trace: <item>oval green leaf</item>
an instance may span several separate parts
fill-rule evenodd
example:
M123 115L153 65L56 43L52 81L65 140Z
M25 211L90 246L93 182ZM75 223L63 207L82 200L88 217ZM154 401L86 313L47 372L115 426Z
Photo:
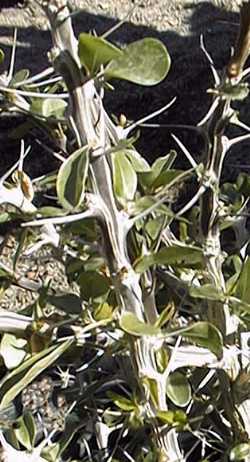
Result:
M100 69L100 66L108 64L110 61L118 58L122 55L122 51L111 43L100 37L95 37L87 33L82 33L79 35L78 48L78 53L81 63L91 74Z
M136 272L141 273L147 270L150 266L155 265L171 265L181 267L188 267L195 264L201 264L203 260L203 254L202 250L197 247L186 246L182 246L172 245L174 246L163 248L159 252L150 254L142 258L136 263L135 268Z
M6 333L2 338L0 348L0 353L4 361L5 365L7 369L12 369L19 366L22 362L27 354L25 348L27 341L21 338L17 339L15 335Z
M10 82L10 87L12 87L29 78L30 72L28 69L22 69L18 71L17 71L14 75Z
M85 187L89 163L88 148L84 147L79 149L73 153L70 157L65 160L61 166L58 173L56 186L58 198L62 206L67 209L71 210L79 207L82 202L84 197Z
M189 292L192 297L209 300L216 300L224 302L225 300L225 294L214 286L215 285L210 284L206 284L204 285L199 287L193 286L191 286Z
M44 206L38 209L38 213L44 217L57 217L66 215L66 212L60 208L51 206Z
M166 171L170 169L173 163L176 158L176 153L173 149L166 155L158 158L153 164L149 172L144 172L139 175L139 177L140 181L145 188L152 188L153 183L155 182L162 172Z
M31 451L34 443L35 435L36 431L34 418L33 417L31 413L24 413L24 415L18 418L19 419L15 422L14 431L15 435L18 441L29 451Z
M120 321L120 325L121 329L130 334L136 336L156 336L161 335L161 330L153 325L148 324L141 321L134 314L130 312L124 312L124 313L121 317Z
M105 70L105 75L107 79L112 78L124 79L140 85L150 86L155 85L162 81L166 76L169 70L171 61L166 48L160 40L152 38L146 38L129 44L122 52L122 55L117 58L112 60Z
M139 173L140 172L147 172L151 171L151 169L147 161L134 149L128 149L124 151L127 157L131 163L135 171Z
M69 314L80 314L82 310L82 303L80 298L78 295L71 293L66 293L68 294L58 295L50 295L47 297L47 301L54 306L59 309L64 311Z
M80 274L78 279L78 283L80 287L81 293L83 300L88 301L91 299L96 299L102 297L106 295L110 289L110 284L109 279L105 276L95 271L86 271Z
M52 117L60 118L64 117L66 106L67 108L67 102L62 99L58 98L49 98L49 97L45 99L39 98L34 98L32 102L31 108L31 112L35 114L40 115L47 118Z
M168 333L168 335L180 335L192 341L199 346L207 348L219 358L221 358L223 354L223 338L221 332L211 323L205 321L201 321L193 324L187 327L176 330Z
M131 412L131 411L135 410L137 406L136 405L133 401L118 394L111 391L107 393L108 397L113 401L116 406L125 411Z
M137 187L137 176L131 163L123 152L118 152L113 154L112 158L113 174L113 184L115 193L118 199L122 201L129 201L133 200Z
M35 420L31 412L28 411L23 413L23 417L27 430L28 430L31 444L32 447L34 447L36 435L36 427Z
M167 411L157 411L156 417L162 421L164 423L168 425L173 425L174 421L174 412L169 410Z
M240 276L237 283L236 288L235 294L238 299L245 303L250 304L250 286L249 282L250 278L250 257L247 257L242 266L242 268Z
M177 406L182 407L186 407L190 401L191 397L191 387L186 377L182 373L178 371L173 371L169 376L167 380L166 387L166 393L169 399Z
M53 346L33 356L7 375L0 383L0 410L1 410L8 406L18 395L22 390L26 387L40 374L61 356L69 347L73 343L73 339L69 339L58 346Z

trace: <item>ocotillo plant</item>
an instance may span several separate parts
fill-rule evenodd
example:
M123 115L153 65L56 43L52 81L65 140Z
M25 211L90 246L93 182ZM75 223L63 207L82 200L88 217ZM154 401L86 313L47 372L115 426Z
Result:
M137 129L151 118L171 107L174 102L130 125L122 113L114 123L104 105L104 93L109 90L114 79L124 79L140 85L156 85L166 78L170 65L170 57L164 45L156 39L145 38L120 49L105 38L83 32L76 38L73 31L71 14L65 0L37 0L49 20L53 45L49 53L50 67L31 78L25 70L14 74L14 47L9 72L1 76L1 106L3 111L20 113L41 130L43 144L50 140L47 150L60 162L59 170L32 180L25 172L26 152L22 141L19 161L1 178L0 201L6 208L2 221L19 217L23 222L12 264L0 266L3 293L12 284L37 294L34 303L20 307L20 313L2 311L0 315L2 371L3 377L0 383L0 409L2 417L1 441L8 458L22 457L26 460L55 461L65 460L148 461L174 462L214 457L218 460L250 460L248 340L250 304L248 282L250 268L246 245L248 237L245 229L249 188L248 175L241 175L235 185L220 184L224 160L231 147L250 137L249 133L229 139L226 131L231 123L249 132L234 107L235 101L247 100L249 69L244 69L248 54L249 17L250 3L242 6L240 31L233 56L220 76L201 39L201 52L205 53L214 76L211 106L198 126L190 128L203 136L203 162L199 164L177 136L172 134L176 144L192 165L187 171L172 168L176 157L174 150L151 165L136 151ZM49 434L42 409L32 415L24 397L37 379L46 375L56 388L63 392L67 410L59 426L56 420ZM52 288L48 280L33 281L20 274L19 263L23 257L33 259L43 246L50 250L50 258L57 259L65 270L72 292ZM169 198L179 184L192 177L197 179L199 185L191 200L182 207L173 207ZM237 239L234 254L227 254L220 243L223 229L234 228ZM35 200L37 190L47 186L55 194L56 206L39 206ZM23 408L18 414L14 399L21 400ZM47 387L43 407L52 399Z

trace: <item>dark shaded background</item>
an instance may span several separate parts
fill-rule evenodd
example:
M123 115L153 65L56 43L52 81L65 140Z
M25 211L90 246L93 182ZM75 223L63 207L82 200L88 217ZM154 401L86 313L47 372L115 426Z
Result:
M181 29L176 32L169 27L167 31L161 31L148 27L127 22L123 25L108 38L115 43L124 44L149 36L160 39L167 47L171 57L172 63L171 70L165 81L154 87L142 87L120 81L113 81L115 91L106 94L106 109L117 116L121 113L125 114L128 119L135 120L163 106L176 95L177 101L173 107L152 122L179 124L196 124L205 114L212 99L205 90L213 85L213 78L207 61L200 48L200 35L203 34L207 49L211 54L218 70L222 70L228 61L237 34L238 14L226 10L215 6L210 2L199 2L194 4L186 1L184 6L186 19L182 22ZM148 159L152 160L167 153L171 148L176 148L178 152L177 165L186 165L182 154L176 146L170 135L171 131L180 137L192 154L199 158L202 148L201 140L194 133L180 129L149 129L143 128L141 132L141 137L137 145L139 151ZM38 29L34 26L19 28L18 35L19 45L16 60L16 70L27 67L33 72L38 72L45 68L48 62L47 53L50 46L50 33L46 30ZM95 30L100 35L116 24L118 20L97 14L91 14L83 11L74 21L76 33L84 31ZM0 128L0 158L0 172L5 171L7 167L18 155L19 145L7 140L10 121L2 120ZM244 169L247 170L248 144L245 144L229 155L225 169L225 174L233 179L241 169L241 164L245 165ZM51 157L48 162L47 154L39 152L39 162L32 166L33 175L39 175L49 170ZM12 34L13 29L9 25L0 27L0 39ZM246 124L249 119L249 111L246 106L242 112ZM10 55L10 46L2 46L8 59ZM33 148L33 153L30 157L30 163L38 148ZM2 10L2 14L11 11L13 16L13 9ZM18 122L11 120L11 126Z

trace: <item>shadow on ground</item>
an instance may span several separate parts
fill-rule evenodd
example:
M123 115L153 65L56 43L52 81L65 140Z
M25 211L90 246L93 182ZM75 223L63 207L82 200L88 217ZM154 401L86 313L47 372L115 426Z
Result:
M129 23L124 24L109 37L114 43L123 44L149 36L158 38L167 46L172 60L171 70L164 82L154 87L143 87L118 81L114 82L115 91L106 95L106 109L116 115L123 113L130 119L135 120L164 105L176 95L176 104L168 111L160 116L156 121L163 123L180 124L196 124L202 117L208 108L211 97L205 91L214 83L209 65L200 48L200 34L203 34L207 49L211 54L218 70L222 69L229 59L231 46L234 44L237 32L238 15L216 7L208 2L203 2L197 5L193 5L187 2L185 8L189 10L189 23L185 29L189 31L186 35L178 34L171 30L160 32L154 29ZM47 66L47 52L50 46L50 36L49 32L29 27L18 30L18 41L24 44L30 43L30 48L19 46L16 61L16 70L27 67L33 72L38 72ZM138 149L150 160L167 153L170 148L177 148L171 138L169 129L145 129L141 133L141 138L138 143ZM115 24L117 20L98 15L82 13L74 23L76 32L95 30L99 36ZM202 146L193 134L175 128L175 132L187 146L193 154L199 156ZM1 172L5 170L10 162L9 152L4 152L1 148L0 166ZM48 160L43 163L40 158L35 174L41 174L43 166L48 171ZM0 45L2 36L10 35L10 29L1 27L0 32ZM236 154L232 160L236 164L242 161L243 154ZM7 57L10 57L10 47L3 47ZM244 109L245 122L248 123L249 116L248 111ZM178 164L183 163L182 153L178 153ZM0 137L6 137L6 128ZM233 167L233 174L238 169ZM246 147L242 152L248 151Z

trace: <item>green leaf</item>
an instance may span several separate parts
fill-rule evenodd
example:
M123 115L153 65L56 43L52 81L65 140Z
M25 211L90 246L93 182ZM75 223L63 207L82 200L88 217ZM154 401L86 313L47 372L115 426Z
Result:
M78 281L81 291L81 295L84 300L88 301L91 299L96 299L107 294L110 289L110 283L107 277L95 271L86 271L79 276Z
M152 188L151 187L158 177L163 171L168 170L170 169L176 157L176 152L172 150L168 153L168 154L162 157L159 157L154 163L151 168L151 172L144 172L139 175L140 183L141 181L142 185L148 188Z
M69 347L73 343L73 339L69 339L59 345L53 346L36 354L22 364L2 379L0 383L0 410L1 410L8 406L18 395L22 390L26 387L41 373L60 357Z
M33 417L31 413L27 412L29 413L24 413L16 422L14 428L14 432L17 439L28 451L31 451L33 447L35 441L36 431L35 422Z
M5 56L5 55L2 49L0 49L0 64L2 64L4 60Z
M31 443L31 447L34 447L36 436L36 427L35 420L31 412L24 412L23 414L23 418L27 429L29 433L30 443Z
M60 461L60 447L59 443L52 443L45 447L42 452L43 461L52 462L58 462L59 459ZM78 462L77 460L76 462Z
M195 264L201 264L203 260L203 255L202 250L196 247L186 246L182 246L172 245L174 246L163 248L159 252L150 254L141 258L140 260L136 262L135 268L136 272L141 273L147 270L150 266L155 265L169 265L181 267L188 267Z
M174 422L181 425L185 425L187 423L188 417L187 419L187 414L182 410L177 409L174 413Z
M152 325L143 322L138 319L133 313L129 312L124 312L120 320L120 325L121 329L130 334L136 336L157 336L162 334L160 329Z
M135 216L149 209L157 203L157 199L151 196L143 196L135 201L135 202L129 204L128 206L128 210L129 214ZM157 207L156 207L154 211L169 216L173 216L173 212L164 204L161 204Z
M152 170L154 174L154 179L158 178L157 177L162 171L167 170L171 168L177 156L177 155L176 151L171 149L169 153L164 156L158 157L154 162L152 166Z
M51 117L55 117L60 118L64 117L66 106L67 108L67 102L62 99L58 98L49 98L49 97L45 99L41 98L34 98L32 102L31 109L30 109L33 114L41 115L42 116L47 118Z
M5 365L7 369L12 369L20 365L23 361L27 353L25 349L27 342L25 339L20 338L16 338L14 335L5 333L2 337L0 348L0 353L4 361Z
M158 418L164 423L168 425L173 425L174 421L174 412L169 410L167 411L157 411L156 417Z
M223 292L218 290L214 285L210 284L206 284L204 285L199 287L193 286L191 286L189 292L192 297L204 299L209 300L214 300L225 301L225 294L223 294Z
M153 190L155 190L162 186L166 186L173 181L183 174L183 170L178 170L170 169L172 170L167 170L161 173L155 180L152 185Z
M155 361L157 368L158 372L163 373L167 367L167 366L169 362L169 355L165 348L163 347L156 349L155 352Z
M166 76L170 67L170 58L166 48L162 42L153 38L146 38L129 44L122 52L122 55L117 58L112 60L105 70L105 75L107 79L112 78L124 79L137 84L150 86L160 83Z
M17 72L16 72L10 82L9 86L12 87L25 80L28 79L29 75L30 75L30 71L27 69L22 69Z
M249 197L250 195L250 175L249 175L245 173L241 173L237 178L236 183L238 191L246 197Z
M41 456L46 457L46 460L53 462L57 462L61 459L61 455L65 450L74 436L77 431L81 427L82 423L80 419L74 414L72 413L67 416L66 425L61 437L59 438L58 443L52 445L48 445L43 451Z
M0 278L8 278L12 279L14 276L12 272L0 264Z
M231 82L226 82L220 87L220 91L219 92L220 96L230 98L234 101L235 100L243 100L248 96L249 92L249 87L247 83L239 83L236 85L232 85ZM235 119L237 119L237 115L234 115L234 117L232 117L232 123L235 123Z
M74 152L71 156L64 161L60 168L58 173L56 186L58 198L62 206L67 209L71 210L79 207L82 202L84 197L85 187L89 163L88 148L84 147Z
M152 239L154 241L158 239L159 236L161 231L166 224L166 221L164 216L161 216L154 219L149 219L146 224L145 229L151 240Z
M58 295L49 295L47 299L49 303L53 305L57 308L64 311L69 314L80 314L82 311L82 303L80 298L78 295L71 293L66 293L68 294Z
M5 223L11 220L11 216L8 212L4 212L2 213L1 211L0 218L0 224Z
M107 392L108 397L113 401L116 406L125 411L126 411L130 412L135 410L137 407L135 403L129 399L126 398L120 395L113 392Z
M186 407L190 401L192 395L191 392L191 387L185 375L178 371L173 371L169 376L167 380L166 387L166 393L169 399L177 406L182 407Z
M113 307L106 302L105 302L103 303L102 303L95 309L94 314L94 319L97 321L106 320L104 319L111 320L113 316Z
M237 284L235 294L238 299L245 303L250 304L250 286L249 282L250 278L250 259L248 256L243 264L243 267Z
M86 262L84 262L84 271L96 271L101 270L102 267L105 267L105 260L103 257L99 256L94 256L96 257L91 257L86 260ZM82 263L82 268L83 266L83 261Z
M14 432L17 439L24 447L30 451L32 448L30 441L29 434L29 433L27 429L22 416L16 421Z
M162 311L159 316L155 324L157 328L158 327L162 327L163 326L171 320L175 312L175 307L174 303L169 303Z
M234 461L236 462L241 461L247 461L250 455L250 444L248 443L241 443L234 447L230 452L230 461Z
M146 172L151 171L150 167L147 161L134 149L128 149L124 151L124 152L131 163L136 173L137 172Z
M200 321L193 324L187 327L172 331L168 331L166 335L179 335L192 341L199 346L207 348L218 357L221 358L223 353L223 338L221 332L212 324L208 322L204 321Z
M134 197L137 187L137 176L131 163L125 155L124 152L117 152L112 156L113 176L113 180L114 190L117 198L123 201L132 201Z
M82 33L79 35L78 50L78 54L82 65L92 74L96 71L99 70L101 65L106 65L112 60L118 58L123 54L121 50L109 42L102 38L93 36L87 33Z
M44 217L55 217L62 216L66 215L65 212L66 211L61 209L61 208L50 206L45 206L38 209L38 213Z

